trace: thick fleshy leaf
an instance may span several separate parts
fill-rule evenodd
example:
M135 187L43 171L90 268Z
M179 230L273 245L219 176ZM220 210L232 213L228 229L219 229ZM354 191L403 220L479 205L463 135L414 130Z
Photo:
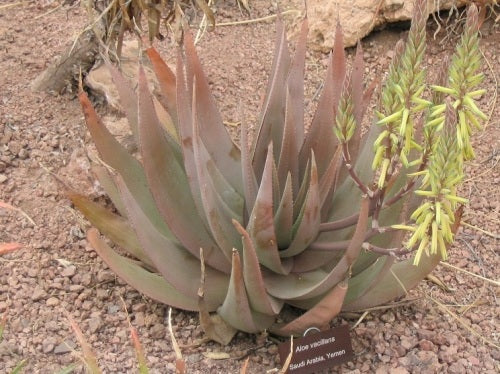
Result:
M302 148L300 152L301 170L304 173L306 160L313 149L317 158L318 170L321 179L330 162L334 154L338 142L332 129L334 119L340 96L344 82L346 73L346 65L342 32L339 26L337 26L333 51L330 57L323 89L311 126L307 134Z
M193 135L192 90L192 81L190 88L187 85L182 59L181 52L179 49L177 59L177 89L176 96L177 102L178 126L183 156L183 164L193 199L198 212L208 229L208 222L205 216L199 188L199 184L197 170L195 162L193 143Z
M176 84L176 77L172 71L161 57L155 48L151 47L146 50L146 52L149 58L163 94L165 98L164 104L168 113L171 117L174 124L178 123L177 115Z
M79 99L84 113L87 126L101 158L106 164L118 172L126 183L128 188L157 229L171 238L173 237L169 229L161 217L151 193L148 187L145 174L141 164L132 156L128 152L113 136L107 129L102 122L95 111L86 94L83 91L79 93Z
M344 48L343 33L339 22L337 22L336 30L335 34L333 52L332 50L333 70L332 68L334 90L333 91L333 105L335 110L337 110L338 105L340 98L346 75L346 61Z
M261 180L266 160L266 150L271 141L275 144L274 155L275 160L279 158L283 127L277 124L284 124L285 108L286 83L290 64L290 56L288 48L284 24L279 17L276 23L276 33L277 37L275 45L275 52L266 94L264 104L262 108L261 117L258 130L252 150L252 155L254 168L257 180Z
M218 310L218 314L228 323L239 330L251 333L255 333L272 325L276 317L252 311L249 302L247 292L245 286L240 256L235 249L232 256L232 268L228 291L223 304Z
M273 163L273 148L271 143L268 148L266 162L262 179L255 204L250 217L247 230L254 244L260 263L270 269L279 274L288 274L292 266L292 259L280 259L275 232L274 221L273 198L273 179L272 175Z
M136 235L133 229L125 219L111 212L100 205L95 203L84 196L73 192L68 192L67 196L78 209L90 222L94 226L102 233L116 244L125 250L130 254L151 268L155 268L154 264L141 247Z
M356 300L362 296L370 292L387 274L394 263L396 257L390 256L380 256L375 262L358 274L349 279L349 289L345 298L344 303L345 305L349 305L349 303Z
M252 160L250 146L248 138L248 126L246 121L242 117L240 139L241 143L240 145L243 182L244 192L246 210L249 217L253 207L256 199L258 187L254 171L252 165Z
M195 112L196 103L198 95L196 91L193 92L193 118L192 122L193 126L193 132L195 160L198 175L200 178L200 173L204 173L207 179L199 178L201 186L206 181L211 180L213 191L223 203L226 208L225 210L230 210L232 216L241 222L243 216L244 202L244 198L239 193L225 178L221 170L218 169L216 164L206 148L199 124L201 115ZM227 227L233 229L229 218Z
M136 233L142 248L144 251L167 282L180 292L195 299L197 298L201 274L200 263L198 258L192 255L183 248L173 243L164 236L150 224L149 220L144 214L122 181L118 179L117 183L127 210L129 219ZM213 311L221 304L224 299L228 284L227 275L208 266L205 276L207 303L208 308Z
M232 211L225 201L229 201L231 205L231 198L228 196L224 196L224 193L236 195L234 191L225 190L219 191L216 188L211 177L218 173L213 161L201 141L196 117L194 114L193 125L194 153L203 206L205 213L212 235L218 246L229 260L231 257L232 248L241 248L241 241L240 237L232 224L232 220L242 220L242 205L240 205L238 213Z
M184 295L177 290L158 274L152 273L138 265L133 261L118 254L113 250L99 237L99 232L95 229L90 229L87 235L87 239L99 255L116 274L135 289L149 297L162 303L186 310L194 311L198 310L197 299Z
M286 105L284 130L278 162L277 169L279 187L284 188L286 180L290 172L292 179L292 190L297 191L299 187L298 158L299 147L297 147L296 130L298 118L294 117L297 115L296 111L291 102L289 94L287 90L286 99ZM301 119L301 125L303 123Z
M281 335L301 334L310 327L316 327L325 328L332 319L336 317L341 310L348 287L345 281L338 284L329 291L317 304L302 315L279 329L277 332Z
M356 228L348 247L344 254L330 272L319 269L305 273L293 273L286 275L282 275L265 272L264 277L268 292L273 296L282 298L286 300L301 300L311 298L323 294L345 278L350 268L356 260L361 250L361 246L364 241L368 219L370 200L368 197L364 197L360 209L360 214Z
M288 93L289 97L289 104L287 101L287 111L289 116L293 118L293 121L295 130L294 134L295 142L295 149L300 150L304 140L304 80L305 64L306 48L308 29L308 21L306 17L302 23L302 24L294 56L291 64L287 82Z
M291 177L289 172L286 180L284 190L279 205L275 214L274 221L277 242L278 248L282 249L286 248L290 245L292 238L293 216L293 194Z
M283 301L282 301L271 296L267 293L262 275L258 258L253 244L248 233L236 220L232 222L242 237L243 247L243 277L249 300L252 309L260 313L271 315L277 315L283 306Z
M305 201L307 194L308 189L310 182L310 172L311 170L310 165L311 159L310 161L310 157L307 162L307 169L304 174L302 178L301 184L299 189L296 193L294 190L295 195L294 206L294 221L296 220L302 210L302 207Z
M336 190L337 186L337 181L340 168L341 164L341 152L342 154L341 146L338 146L327 168L321 178L319 185L319 191L321 211L321 215L322 221L328 217L333 201L333 195Z
M228 260L219 249L201 219L191 195L186 190L188 183L183 167L178 163L171 145L167 140L156 116L144 72L141 68L139 75L139 121L140 149L149 186L162 216L174 234L187 250L196 257L199 256L199 248L204 248L208 265L227 273L229 266Z
M233 142L224 125L216 104L215 99L211 93L207 78L203 72L200 61L197 55L192 36L189 32L185 32L184 39L184 46L186 57L187 70L188 74L193 74L192 80L197 92L197 98L196 103L197 113L204 114L198 117L201 137L206 148L218 169L223 174L226 179L240 195L243 195L243 191L241 165L241 157L240 150Z
M294 223L293 232L294 236L290 245L287 249L280 251L280 256L283 258L294 256L304 251L310 243L314 241L317 235L320 221L320 212L319 195L318 176L314 152L311 158L311 175L307 195L296 223Z
M112 171L104 166L93 164L91 167L92 172L94 173L98 180L101 186L104 190L113 203L113 204L120 214L125 217L126 215L126 210L124 206L118 189L115 183L113 178Z
M237 332L237 330L226 322L217 313L210 315L205 298L205 290L206 268L204 260L203 249L200 248L200 269L201 273L200 284L198 292L198 301L200 324L207 337L223 345L227 345L232 339Z
M153 95L153 101L156 113L159 121L162 125L166 131L167 135L178 144L180 143L179 139L178 130L171 116L157 98Z

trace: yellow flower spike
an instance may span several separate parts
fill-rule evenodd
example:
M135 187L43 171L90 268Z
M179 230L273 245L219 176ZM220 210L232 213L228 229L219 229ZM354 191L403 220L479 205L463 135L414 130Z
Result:
M372 169L374 170L381 164L383 159L383 155L386 149L386 147L384 146L379 146L377 149L377 150L372 163Z
M447 248L444 240L443 235L441 230L439 230L438 235L438 241L440 253L443 260L446 260L448 256L447 253Z
M426 237L424 237L420 243L414 260L414 265L418 266L421 257L425 250L427 253L428 238Z
M426 126L430 127L435 126L441 125L445 120L445 117L443 116L439 117L438 117L430 121L426 122Z
M441 86L437 85L431 85L431 88L436 91L447 94L452 95L457 95L457 91L451 88Z
M403 230L415 232L416 230L417 229L413 226L406 225L400 224L395 224L397 225L392 225L391 228L399 230Z
M440 202L436 202L435 205L435 211L436 223L439 225L441 222L441 204Z
M468 200L467 199L454 195L448 194L444 196L449 200L462 204L467 204L468 202Z
M402 136L407 133L407 127L408 119L410 112L408 108L404 108L402 112L402 117L400 125L400 135Z
M413 213L410 218L414 220L421 215L424 211L428 210L431 206L431 203L429 202L425 202L416 209Z
M377 148L382 142L389 134L389 131L387 130L385 130L381 132L377 138L374 143L374 148Z
M385 180L387 175L387 173L390 163L390 159L385 158L382 163L382 164L381 170L378 182L378 186L381 190L385 184Z
M435 220L432 223L432 230L431 249L431 253L433 254L437 253L438 237L438 226Z
M482 127L481 125L474 114L470 111L466 111L465 113L467 118L473 125L476 129L481 129Z
M487 120L488 117L478 108L473 99L466 94L463 98L463 102L470 108L470 110L480 117L481 119L486 120Z
M403 109L401 109L396 112L382 119L377 122L378 125L386 124L392 122L394 122L400 119L402 115Z
M485 89L480 89L478 90L472 91L468 93L468 96L472 97L472 98L483 95L487 92Z
M446 104L441 104L434 106L430 115L431 117L435 117L443 113L446 109Z
M431 191L420 190L416 190L415 193L416 194L420 196L424 196L433 197L435 196L435 193Z

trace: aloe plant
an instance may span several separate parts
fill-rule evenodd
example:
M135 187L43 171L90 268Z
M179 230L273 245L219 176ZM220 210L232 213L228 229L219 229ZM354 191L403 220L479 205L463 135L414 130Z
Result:
M342 310L361 310L401 297L418 284L445 256L459 223L460 207L465 201L455 193L463 174L463 161L472 157L469 136L484 116L473 100L483 92L476 87L480 80L476 6L470 5L464 34L449 65L444 66L435 85L428 85L423 60L425 45L426 1L418 0L407 42L399 42L382 92L377 121L363 134L361 127L372 89L364 90L362 49L359 45L350 70L347 65L339 26L320 98L308 132L304 124L304 67L308 22L304 20L293 59L288 51L284 25L278 19L275 57L261 114L252 143L248 124L243 118L239 146L228 136L190 35L187 30L177 56L175 75L152 47L147 50L162 93L160 100L150 94L143 69L139 70L137 91L114 67L110 66L128 121L139 146L139 157L132 156L105 128L83 90L79 96L89 130L103 163L93 169L119 213L112 212L73 191L69 194L74 204L102 234L127 252L125 256L108 245L94 228L88 231L88 239L109 267L136 289L158 301L186 310L200 311L202 325L214 338L223 326L253 333L267 329L286 335L300 333L310 326L325 326ZM289 322L280 324L280 314L285 304L303 309L307 312Z

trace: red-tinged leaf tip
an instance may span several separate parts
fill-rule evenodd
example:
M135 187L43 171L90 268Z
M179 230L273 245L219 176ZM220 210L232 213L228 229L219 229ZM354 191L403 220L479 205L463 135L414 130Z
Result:
M85 364L92 374L100 374L101 372L98 365L96 356L90 345L86 339L80 328L76 322L66 310L66 315L70 323L70 325L82 349L83 358L82 359Z
M9 243L0 243L0 255L6 254L12 252L21 248L23 246L19 243L13 242Z
M348 289L346 280L337 285L322 298L317 304L302 315L278 330L277 332L284 335L299 334L303 333L308 328L314 326L314 327L325 328L332 319L336 317L341 310L343 303L343 301Z

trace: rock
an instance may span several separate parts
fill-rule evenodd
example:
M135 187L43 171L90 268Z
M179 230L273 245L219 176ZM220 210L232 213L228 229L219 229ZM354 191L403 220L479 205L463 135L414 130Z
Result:
M448 373L453 374L465 374L466 372L466 368L460 362L456 362L452 364L451 364L448 369Z
M416 337L412 337L402 336L400 338L401 342L401 346L407 350L409 350L416 346L418 343Z
M54 354L63 354L71 352L75 347L75 343L69 340L67 340L54 347Z
M47 292L42 288L38 286L33 290L33 292L31 295L31 299L34 301L38 301L42 299L47 296Z
M389 370L387 366L385 365L381 365L383 366L380 366L376 369L375 374L388 374L389 372Z
M46 300L46 305L49 306L54 306L58 305L60 301L55 297L51 297Z
M88 323L88 328L90 333L96 333L101 327L103 323L102 319L99 317L94 317L90 319Z
M307 8L310 32L313 48L327 52L332 49L334 41L335 29L335 20L338 17L344 33L344 46L347 47L355 45L357 41L370 33L375 27L385 23L391 23L411 19L413 12L413 1L395 0L387 0L382 2L379 0L355 0L351 1L323 0L309 0L307 4ZM464 0L442 0L438 2L432 0L428 0L428 9L431 13L436 11L437 3L441 9L448 9L453 5L460 6L468 2ZM379 10L378 16L374 19L380 2L382 4Z
M3 174L0 174L0 184L5 182L5 180L6 182L8 178Z
M56 339L52 337L46 337L42 342L42 349L45 354L52 352L54 350L56 342Z
M100 282L110 282L114 280L115 278L115 276L113 272L105 270L101 271L100 270L97 274L97 281Z
M393 323L395 321L395 317L393 312L391 311L389 311L381 315L380 319L385 322L388 323Z
M150 334L153 339L158 339L165 338L166 331L164 326L161 324L156 324L152 326L150 330Z
M83 290L85 288L81 285L77 284L74 284L69 286L69 290L72 292L79 292Z
M58 174L64 179L70 181L71 185L78 186L78 190L87 195L97 195L100 193L96 190L96 186L94 182L94 177L91 172L91 165L84 149L76 148L71 155L68 164L60 169Z
M444 348L443 350L439 352L439 359L444 362L449 363L454 362L457 356L457 349L456 345L451 347L442 347Z
M422 373L439 373L441 366L439 362L437 354L431 351L420 351L415 354L415 351L411 351L406 356L399 359L399 363L405 367L410 373L417 372L415 369L420 369Z
M134 323L137 327L141 327L145 325L144 313L142 312L139 312L135 313Z
M113 305L109 305L107 309L109 314L113 314L117 313L120 309L120 306L119 306L115 304L111 304Z
M66 277L73 277L76 273L76 267L73 265L71 265L67 267L61 272L61 276Z
M395 367L397 368L392 368L389 370L389 374L409 374L409 372L406 368L402 367Z
M419 344L419 348L424 351L432 351L434 347L434 344L428 340L422 340L417 344Z

